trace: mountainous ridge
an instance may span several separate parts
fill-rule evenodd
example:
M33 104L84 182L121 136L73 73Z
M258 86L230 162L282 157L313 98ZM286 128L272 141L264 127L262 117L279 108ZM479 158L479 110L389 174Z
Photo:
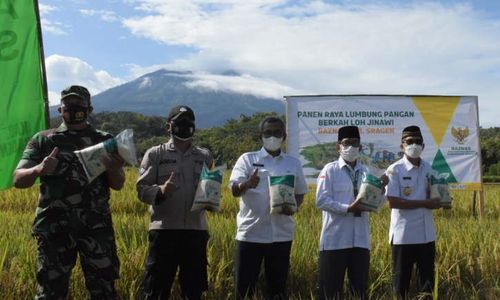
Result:
M187 71L177 71L161 69L142 76L118 86L109 89L92 97L92 104L95 112L106 112L129 111L155 116L165 116L170 108L177 105L186 105L191 107L195 112L197 127L203 128L219 126L229 119L236 118L243 114L248 116L258 112L276 112L283 115L285 108L284 101L278 99L262 97L225 90L216 90L205 87L188 85L196 79L193 72ZM219 76L238 76L238 72L226 71ZM58 116L56 105L51 108L51 117Z

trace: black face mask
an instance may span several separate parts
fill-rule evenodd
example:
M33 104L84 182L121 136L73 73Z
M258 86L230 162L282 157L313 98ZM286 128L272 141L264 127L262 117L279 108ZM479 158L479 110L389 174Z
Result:
M80 124L86 121L88 116L88 111L89 107L82 106L76 105L64 105L62 108L63 113L67 112L68 114L69 112L69 118L67 118L63 117L65 122L65 123L73 125L76 124Z
M180 140L185 141L191 139L193 135L195 130L195 126L194 123L193 123L188 120L180 120L172 123L171 124L171 132L173 136Z

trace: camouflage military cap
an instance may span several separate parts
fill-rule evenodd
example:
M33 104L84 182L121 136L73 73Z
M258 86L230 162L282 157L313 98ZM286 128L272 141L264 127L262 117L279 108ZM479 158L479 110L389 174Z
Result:
M90 95L89 91L85 87L77 85L72 85L67 87L61 91L61 100L62 100L67 97L71 96L75 96L87 101L90 105Z

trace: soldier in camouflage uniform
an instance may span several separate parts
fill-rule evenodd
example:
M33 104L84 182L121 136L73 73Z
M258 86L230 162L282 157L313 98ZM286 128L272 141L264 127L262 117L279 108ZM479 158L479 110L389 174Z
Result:
M110 134L94 129L87 121L88 114L92 112L90 104L90 94L86 88L79 86L71 86L61 91L61 105L58 109L64 121L59 127L37 133L30 140L14 173L14 183L17 188L28 188L40 177L40 196L32 231L38 245L38 268L37 273L38 289L36 299L65 299L68 293L69 279L79 254L86 285L92 299L117 299L114 282L119 276L119 261L117 255L109 205L110 189L120 190L124 184L123 160L116 154L109 156L102 161L108 170L89 183L82 166L73 152L112 138Z

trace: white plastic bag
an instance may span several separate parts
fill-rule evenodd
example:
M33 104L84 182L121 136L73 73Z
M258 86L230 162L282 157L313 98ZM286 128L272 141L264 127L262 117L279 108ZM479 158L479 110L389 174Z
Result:
M452 204L452 199L450 195L447 182L445 178L441 176L435 177L437 176L431 175L430 182L430 199L439 198L442 206L447 208L451 208Z
M221 191L222 175L220 170L217 169L210 171L204 164L200 176L198 186L195 194L195 198L192 206L191 211L198 211L204 209L211 211L219 211L220 209Z
M359 199L359 206L374 212L377 212L384 203L385 199L383 194L383 190L381 180L377 177L369 173L363 173L362 181L356 200L357 202Z
M295 213L297 210L297 206L294 189L295 185L295 175L285 175L283 176L269 176L268 178L270 198L270 213L277 214L286 212L290 212Z
M120 155L126 162L132 165L137 165L137 160L135 146L133 142L133 129L125 129L116 136L98 144L80 150L74 151L85 171L85 172L90 183L92 181L98 176L104 172L106 168L102 162L102 160L106 155L116 153Z

